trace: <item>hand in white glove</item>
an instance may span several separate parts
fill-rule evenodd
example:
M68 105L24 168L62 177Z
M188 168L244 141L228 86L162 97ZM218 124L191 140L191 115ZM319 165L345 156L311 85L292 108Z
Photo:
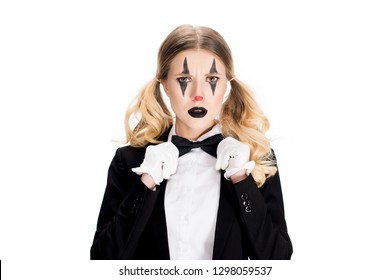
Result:
M166 142L161 144L155 145L151 145L147 147L144 160L140 167L132 168L132 171L139 175L145 174L146 173L150 175L154 181L155 184L158 185L164 180L162 179L167 179L176 172L178 162L179 152L176 146L170 142Z
M249 161L250 155L250 149L249 145L241 142L231 137L227 137L220 142L217 148L217 156L216 169L219 170L219 169L226 170L225 175L224 173L225 178L229 180L231 176L240 171L245 170L247 177L253 169L255 165L255 161Z

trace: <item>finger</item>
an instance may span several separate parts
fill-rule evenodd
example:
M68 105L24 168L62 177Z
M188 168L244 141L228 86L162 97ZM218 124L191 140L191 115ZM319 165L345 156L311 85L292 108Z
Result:
M164 179L169 179L171 175L172 175L176 172L177 166L177 161L166 161L168 162L164 162L163 167L161 168L163 168L162 172Z
M170 177L169 162L164 162L164 160L161 164L161 170L162 168L161 172L162 176L164 179L168 179Z
M228 168L230 158L230 154L229 153L225 153L222 155L221 164L221 168L222 170L226 170L227 166Z
M226 168L226 158L229 158L227 157L226 156L227 153L223 150L225 149L221 149L221 150L217 155L217 159L215 167L216 167L216 170L218 170Z
M217 154L217 159L215 167L216 170L220 170L221 168L221 156Z
M165 179L169 179L170 176L176 172L177 166L177 158L173 157L175 156L171 154L165 156L163 161L162 162L162 175Z
M148 168L144 165L146 164L141 164L141 166L134 168L131 169L132 171L138 175L143 175L141 174L146 173L148 172Z
M132 168L131 170L138 175L142 175L140 174L144 172L142 172L140 167L136 167L138 168Z

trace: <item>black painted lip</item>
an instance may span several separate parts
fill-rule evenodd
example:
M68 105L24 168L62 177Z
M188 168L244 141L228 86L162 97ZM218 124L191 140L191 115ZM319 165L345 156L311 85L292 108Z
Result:
M200 118L204 117L207 113L208 112L207 109L206 109L202 107L194 107L189 110L188 109L188 113L193 117L196 118Z

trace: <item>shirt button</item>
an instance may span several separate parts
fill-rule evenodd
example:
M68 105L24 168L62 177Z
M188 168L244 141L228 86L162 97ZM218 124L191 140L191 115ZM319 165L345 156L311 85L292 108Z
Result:
M248 198L248 197L247 193L242 193L241 196L242 201L243 200L247 200Z
M245 208L245 212L249 213L253 211L252 210L251 206L246 206Z

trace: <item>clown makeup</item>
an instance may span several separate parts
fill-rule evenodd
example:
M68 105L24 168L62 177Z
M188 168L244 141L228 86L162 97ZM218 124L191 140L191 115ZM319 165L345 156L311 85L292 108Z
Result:
M213 95L215 94L215 89L219 78L217 76L213 76L213 74L219 75L218 74L218 70L217 72L215 59L214 57L209 73L210 74L207 78L208 83L209 82ZM181 77L178 77L177 80L179 82L180 86L183 95L184 97L185 93L188 83L191 81L189 77L185 76ZM187 57L184 58L183 66L183 70L181 74L189 75L190 73L188 68Z
M183 96L184 96L186 88L187 88L188 81L188 77L179 77L177 79L180 85ZM184 74L189 75L189 71L187 63L187 58L185 58L183 64L183 71L180 73Z
M224 96L227 86L226 70L224 65L220 59L214 54L205 50L194 50L193 49L180 52L175 56L170 65L167 78L161 82L170 101L172 109L176 117L176 131L177 135L191 139L193 135L200 135L212 127L215 123L216 118L219 114L222 107Z
M214 76L210 76L209 78L208 76L209 82L214 96L215 92L215 88L218 80L218 78ZM213 59L213 63L210 69L210 74L218 74L218 72L216 68L215 61L215 59Z

